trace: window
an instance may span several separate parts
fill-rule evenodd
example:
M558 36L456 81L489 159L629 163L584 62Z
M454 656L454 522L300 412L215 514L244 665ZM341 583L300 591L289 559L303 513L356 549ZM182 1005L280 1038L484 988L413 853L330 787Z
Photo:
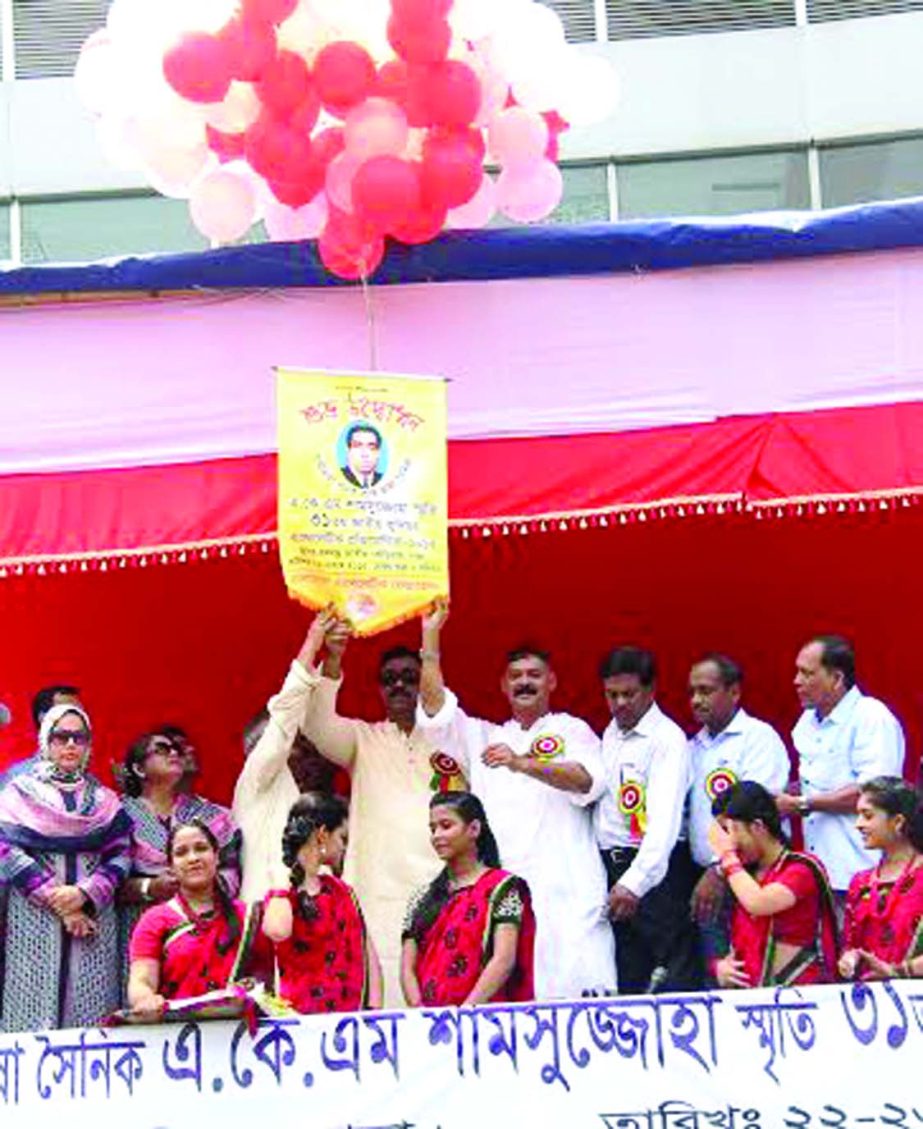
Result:
M719 156L624 163L617 166L619 219L679 215L723 215L782 209L802 209L810 207L810 197L806 150L787 150Z
M207 242L192 226L185 201L153 196L91 197L56 200L23 202L21 209L23 262L69 262L90 261L107 257L142 253L199 250L207 247Z
M11 252L10 228L11 216L10 217L11 210L9 204L5 202L0 202L0 262L9 261Z
M606 8L609 40L616 39L731 31L796 25L794 0L606 0Z
M923 137L911 137L884 141L826 147L819 151L822 201L825 207L829 207L912 196L923 195Z
M565 165L561 166L564 183L564 191L561 203L545 222L570 224L575 223L604 222L610 219L607 173L605 164L581 165Z
M923 11L923 0L808 0L808 21L819 22L919 11Z
M569 42L594 42L596 38L594 0L541 0L557 13L565 27L566 37Z
M13 14L16 78L40 78L70 76L73 72L81 46L88 36L105 24L110 0L13 0Z

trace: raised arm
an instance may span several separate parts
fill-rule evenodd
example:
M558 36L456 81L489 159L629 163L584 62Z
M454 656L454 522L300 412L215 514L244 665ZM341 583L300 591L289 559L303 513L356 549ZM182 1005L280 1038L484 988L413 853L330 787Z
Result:
M325 758L343 768L350 769L356 754L356 721L339 716L336 707L336 701L342 677L342 660L351 632L349 625L341 620L334 619L328 626L324 639L326 652L322 668L322 675L302 725L305 735Z
M433 607L421 619L421 664L420 703L426 716L432 717L439 713L445 703L445 686L442 675L440 654L441 630L449 615L449 605L447 599L439 599L434 602Z

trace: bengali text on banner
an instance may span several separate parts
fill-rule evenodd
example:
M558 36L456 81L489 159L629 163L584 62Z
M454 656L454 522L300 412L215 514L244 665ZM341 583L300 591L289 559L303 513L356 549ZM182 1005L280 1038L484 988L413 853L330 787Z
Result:
M332 605L352 622L358 635L372 635L423 611L437 597L448 596L446 431L446 382L440 378L278 368L277 373L279 460L279 544L284 576L290 593L304 605L318 609Z

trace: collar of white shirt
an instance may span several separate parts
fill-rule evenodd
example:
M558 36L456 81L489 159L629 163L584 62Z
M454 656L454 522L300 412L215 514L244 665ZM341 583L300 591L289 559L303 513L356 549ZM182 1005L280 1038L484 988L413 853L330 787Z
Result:
M635 735L646 738L652 737L661 723L665 720L665 716L655 701L654 701L632 730L626 731L618 730L619 736L624 739Z
M746 724L750 717L743 708L739 707L724 729L713 735L704 726L695 734L694 741L700 745L708 746L725 737L743 733Z
M857 686L853 685L825 718L820 718L817 714L815 709L811 711L815 722L818 726L827 725L836 726L847 722L862 695Z

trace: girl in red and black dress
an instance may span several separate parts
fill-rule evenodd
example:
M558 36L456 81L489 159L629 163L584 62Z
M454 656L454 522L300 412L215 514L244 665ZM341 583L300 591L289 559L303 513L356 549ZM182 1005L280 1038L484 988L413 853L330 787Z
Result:
M881 850L882 856L877 866L854 875L847 894L844 949L840 961L840 974L849 979L876 979L923 976L923 818L915 790L899 777L878 777L862 784L857 804L857 826L866 848Z
M434 794L430 806L430 830L434 850L446 866L432 883L410 897L402 937L401 983L408 1005L470 1005L495 1001L530 1000L534 997L533 962L535 923L528 886L522 879L500 868L497 846L480 800L466 792L447 792Z
M716 819L709 831L709 841L720 860L720 865L735 901L732 913L730 953L716 962L714 973L720 986L727 988L822 983L836 979L836 924L832 897L822 864L811 855L792 851L787 844L773 796L756 781L740 781L717 798L713 808Z
M380 966L353 889L333 874L321 872L323 867L339 873L346 847L348 807L340 797L317 792L303 794L290 810L282 841L283 860L290 869L291 885L287 890L273 890L266 895L263 930L275 948L276 994L302 1014L339 1012L381 1007L382 991Z

